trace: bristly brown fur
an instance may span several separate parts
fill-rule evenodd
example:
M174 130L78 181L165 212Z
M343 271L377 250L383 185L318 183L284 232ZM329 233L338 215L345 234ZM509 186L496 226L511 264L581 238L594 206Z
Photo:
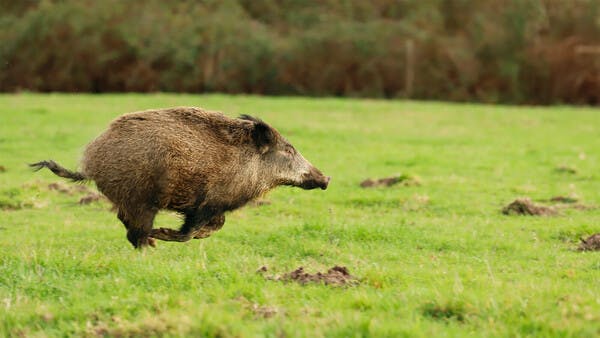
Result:
M70 172L51 161L31 165L36 168L48 167L59 176L76 180L85 179L94 180L99 190L118 208L118 217L128 230L127 237L136 248L153 244L153 238L165 240L186 241L192 238L202 238L221 228L225 220L223 213L240 207L278 185L293 183L309 185L308 189L326 186L329 179L325 177L315 168L303 177L306 182L299 182L289 163L281 160L282 149L276 149L276 145L291 147L277 131L259 119L245 115L238 119L229 118L220 113L207 111L197 108L176 108L129 113L115 119L106 131L88 145L83 156L81 173ZM155 216L160 209L173 210L185 216L185 222L179 231L168 229L152 229ZM292 159L305 166L300 169L307 173L309 164L297 151ZM291 173L290 179L282 179L286 170Z
M113 121L109 129L89 145L83 158L83 172L96 182L99 189L119 208L121 216L129 229L142 229L141 233L147 235L152 227L152 219L159 209L168 209L182 213L186 218L183 230L187 231L210 222L214 217L219 218L224 212L240 207L272 187L262 179L249 173L255 172L259 164L258 155L252 145L253 122L229 118L219 113L210 112L195 108L175 108L126 114ZM130 241L143 235L133 234ZM133 243L136 247L145 243Z

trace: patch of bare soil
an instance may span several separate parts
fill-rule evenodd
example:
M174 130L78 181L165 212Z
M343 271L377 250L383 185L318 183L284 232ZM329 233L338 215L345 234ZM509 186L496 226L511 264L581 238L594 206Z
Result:
M357 285L358 281L355 277L351 275L346 267L336 265L328 270L326 273L319 272L312 274L305 272L302 266L291 272L286 273L282 276L273 278L273 279L287 282L292 281L297 282L303 285L310 283L322 283L326 285L337 286L346 286Z
M405 186L417 186L421 185L420 179L418 177L414 177L409 175L398 175L384 178L374 179L367 179L361 182L360 186L364 188L383 187L389 187L400 183Z
M548 216L552 216L557 214L557 210L553 207L545 206L533 203L529 198L518 198L502 209L502 213L506 215L525 215Z
M84 185L78 184L68 184L61 182L54 182L47 185L49 190L64 194L71 196L76 195L82 195L78 202L81 205L88 205L94 202L103 201L107 201L106 197L95 190L88 187Z
M93 202L104 200L106 199L106 197L98 193L94 192L90 192L85 196L80 199L79 202L80 205L85 205L89 204Z
M48 185L48 189L54 191L55 191L66 194L71 195L75 193L93 193L93 190L87 187L87 186L76 184L67 184L60 182L55 182Z
M6 167L2 165L0 165L0 173L6 172Z
M66 194L71 194L71 192L70 187L65 184L57 182L56 182L48 185L48 189L52 191L55 191Z
M596 233L596 234L590 236L586 239L580 238L581 242L578 248L578 250L583 251L600 251L600 233Z

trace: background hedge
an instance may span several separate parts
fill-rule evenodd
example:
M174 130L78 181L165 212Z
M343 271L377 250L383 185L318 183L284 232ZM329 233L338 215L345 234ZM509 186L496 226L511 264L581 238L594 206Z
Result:
M413 1L391 0L335 0L126 1L111 0L19 1L0 0L0 91L135 92L201 92L252 93L276 95L354 96L541 104L559 103L600 104L600 27L600 0L433 0ZM407 67L407 46L414 45L414 65ZM412 88L407 88L406 70L414 72Z

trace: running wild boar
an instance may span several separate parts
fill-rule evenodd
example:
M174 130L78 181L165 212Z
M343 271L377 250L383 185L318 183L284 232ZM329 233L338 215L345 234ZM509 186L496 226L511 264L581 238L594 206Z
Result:
M284 185L296 186L304 189L327 188L330 178L325 176L302 156L279 132L258 118L244 115L237 119L230 118L218 113L196 108L177 108L137 112L126 114L114 120L106 131L88 145L83 156L80 172L69 171L51 160L30 164L36 170L46 167L59 176L76 181L93 180L98 188L116 207L118 217L127 229L127 238L135 248L156 244L154 239L185 242L193 238L205 238L222 227L225 221L224 213L239 208L277 186ZM165 228L153 229L153 221L158 211L163 209L172 210L184 215L184 222L179 230Z

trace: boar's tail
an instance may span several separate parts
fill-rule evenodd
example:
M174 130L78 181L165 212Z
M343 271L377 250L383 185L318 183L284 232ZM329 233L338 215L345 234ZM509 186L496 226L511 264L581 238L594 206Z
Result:
M74 181L82 181L88 179L82 173L78 172L71 171L59 165L55 162L51 160L43 161L35 163L29 165L35 172L45 167L52 171L52 172L58 176L70 179Z

